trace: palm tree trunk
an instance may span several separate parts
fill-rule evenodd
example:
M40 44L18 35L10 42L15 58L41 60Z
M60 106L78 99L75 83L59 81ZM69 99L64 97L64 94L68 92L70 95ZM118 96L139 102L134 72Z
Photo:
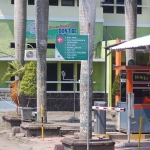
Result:
M80 34L89 34L89 69L88 66L88 61L81 61L81 65L80 82L80 139L85 139L87 138L87 134L89 134L89 138L93 137L92 136L92 93L93 95L92 80L93 60L94 42L95 23L96 9L96 2L95 0L91 2L90 0L80 0L79 3L79 16L80 30ZM89 85L89 112L87 112L88 102L87 98L88 96L88 83L83 79L89 79L90 84ZM87 125L89 122L89 132L87 129ZM88 78L88 70L90 74L90 78ZM87 122L88 114L89 115L89 119Z
M132 39L136 38L136 34L137 20L137 0L125 0L125 36L127 41L128 41ZM136 60L136 56L135 52L137 51L131 49L130 50L126 50L126 64L127 66L130 59L131 61L131 59L135 61Z
M27 1L25 0L15 0L14 3L14 30L15 46L15 56L18 61L19 59L19 61L23 66L24 64L24 53L25 49L26 35L26 11Z
M49 5L49 0L35 0L35 17L36 35L36 39L37 57L37 121L40 122L41 120L41 114L40 109L41 105L44 106L44 115L43 120L45 124L47 121L47 110L46 97L46 93L47 87L46 89L46 84L47 78L46 80L47 74L47 68L46 59L47 43L48 27L48 23Z
M14 0L14 31L15 47L15 59L19 61L23 66L24 64L24 54L25 50L26 34L26 17L27 1L25 0ZM27 103L26 98L24 95L18 94L20 102L20 106L23 107L25 107ZM20 82L18 82L18 90L20 86ZM18 77L15 78L18 79Z

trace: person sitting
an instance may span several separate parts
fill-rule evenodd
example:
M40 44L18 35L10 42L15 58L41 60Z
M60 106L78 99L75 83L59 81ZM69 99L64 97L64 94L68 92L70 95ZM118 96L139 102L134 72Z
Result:
M142 102L142 104L150 104L150 99L148 94L147 94L143 97Z

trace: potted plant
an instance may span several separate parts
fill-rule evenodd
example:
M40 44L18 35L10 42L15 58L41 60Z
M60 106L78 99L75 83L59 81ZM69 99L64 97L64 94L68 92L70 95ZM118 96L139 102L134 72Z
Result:
M19 92L24 95L28 98L28 102L27 107L23 107L21 111L23 121L24 120L30 120L31 118L32 112L32 108L30 108L28 107L30 102L30 100L31 98L36 96L37 92L36 77L36 62L32 62L28 63L25 67L25 72L23 77L20 83L20 87Z

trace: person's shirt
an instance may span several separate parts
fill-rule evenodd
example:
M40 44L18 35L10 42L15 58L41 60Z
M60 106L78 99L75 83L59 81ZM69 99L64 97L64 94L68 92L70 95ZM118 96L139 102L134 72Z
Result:
M142 104L150 104L150 98L148 96L144 96L142 100Z

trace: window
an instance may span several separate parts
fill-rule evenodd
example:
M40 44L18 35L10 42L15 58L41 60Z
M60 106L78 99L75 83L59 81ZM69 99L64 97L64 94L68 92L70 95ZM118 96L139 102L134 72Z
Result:
M11 4L14 4L14 0L11 0Z
M28 5L34 5L34 0L28 0Z
M50 63L52 64L48 63L47 66L47 81L57 81L57 63ZM57 83L47 83L47 91L57 91Z
M55 49L55 44L52 43L48 43L47 46L48 49Z
M137 0L137 5L142 5L142 0Z
M58 0L49 0L49 5L56 6L58 6Z
M30 49L32 48L36 48L36 43L27 43L27 48L31 48Z
M119 4L123 5L123 6L117 6L116 9L116 13L119 14L123 14L126 12L124 10L124 0L117 0L117 4ZM137 7L137 14L142 14L142 7ZM137 5L142 5L142 0L138 0L137 3Z
M36 48L36 43L27 43L26 46L27 44L27 48ZM55 49L55 44L53 43L48 43L47 46L48 49ZM10 43L10 48L15 48L15 43L13 42Z
M142 7L137 7L137 14L142 14Z
M80 79L80 74L81 64L78 64L77 67L77 81L81 80ZM77 91L81 90L80 89L80 84L77 84Z
M117 0L117 4L119 4L123 5L123 6L117 6L116 9L116 13L119 14L124 14L126 12L124 10L124 0Z
M61 3L62 6L74 6L74 0L62 0Z
M120 4L124 5L124 0L117 0L117 4Z
M142 14L142 7L137 7L137 14ZM142 5L142 0L137 0L137 5Z
M77 6L79 6L79 0L77 0Z
M15 80L15 76L12 76L10 79L10 81L14 81Z
M106 13L114 13L114 7L112 6L103 6L103 12Z
M116 11L117 14L124 14L125 13L124 9L124 5L123 7L121 6L117 6Z
M73 66L74 68L73 64L61 64L61 71L64 71L66 74L63 79L63 76L61 76L61 81L72 81L72 83L62 83L61 86L61 91L73 91L73 77L74 79L73 70Z
M10 48L15 48L15 43L13 42L10 43Z
M106 1L101 3L103 4L114 4L114 0L105 0Z
M103 12L106 13L114 13L114 6L103 6ZM114 0L105 0L106 1L101 3L103 4L114 4Z

